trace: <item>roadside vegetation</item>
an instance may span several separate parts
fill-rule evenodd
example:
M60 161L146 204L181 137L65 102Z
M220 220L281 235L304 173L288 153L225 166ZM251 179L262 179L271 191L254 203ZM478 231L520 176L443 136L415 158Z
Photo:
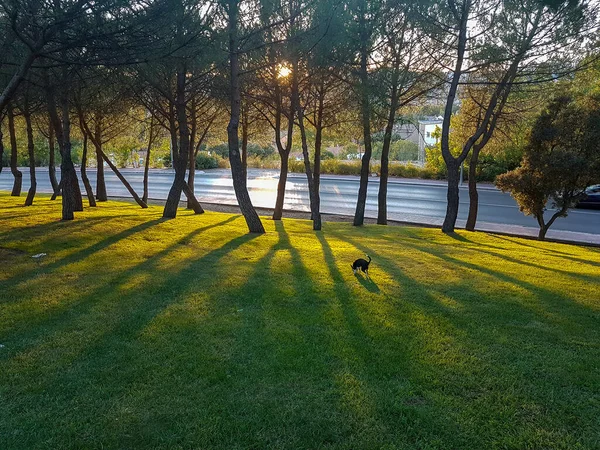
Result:
M357 228L348 223L324 223L323 232L313 232L310 220L265 221L265 235L245 234L243 216L209 212L199 216L182 209L176 221L162 219L160 206L133 213L131 204L110 202L83 210L76 221L57 222L60 205L41 196L34 216L16 199L1 193L0 228L0 448L13 449L106 447L111 448L320 448L507 448L592 449L598 446L600 331L600 252L595 249L468 232L446 235L435 229L368 226ZM373 259L370 279L352 274L350 263L367 252Z

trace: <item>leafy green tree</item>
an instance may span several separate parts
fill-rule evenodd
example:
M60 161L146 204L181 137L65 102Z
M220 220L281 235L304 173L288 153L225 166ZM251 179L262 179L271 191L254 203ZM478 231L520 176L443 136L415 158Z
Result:
M534 125L522 164L519 168L498 177L495 184L505 192L510 192L524 213L535 217L539 226L539 239L543 241L548 230L557 218L567 216L568 211L585 195L585 190L589 185L600 182L600 97L578 99L565 95L554 99L539 117ZM547 221L544 214L549 204L555 210Z

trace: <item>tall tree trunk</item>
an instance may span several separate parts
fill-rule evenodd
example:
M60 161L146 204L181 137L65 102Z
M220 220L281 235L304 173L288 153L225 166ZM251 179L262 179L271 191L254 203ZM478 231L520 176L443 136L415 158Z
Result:
M323 120L324 102L325 90L323 81L321 81L320 92L317 111L316 112L317 115L315 123L315 155L313 171L313 177L314 191L313 195L314 203L314 212L312 215L313 225L313 229L317 230L321 229L320 196L321 155L322 143ZM314 225L318 221L318 228Z
M96 198L98 202L106 202L108 199L105 178L102 144L101 125L102 117L96 113L95 121L94 136L94 144L96 151L97 168L96 191Z
M459 204L459 183L460 179L459 172L459 168L460 164L453 158L446 162L448 175L447 200L447 208L445 218L442 227L442 231L446 233L454 232L454 229L458 214Z
M229 45L230 79L230 120L227 128L229 151L229 157L235 193L242 213L245 219L250 233L264 233L265 231L261 221L251 201L247 188L247 183L243 176L243 172L239 148L239 137L238 133L240 114L239 54L238 43L237 38L238 4L237 0L229 0L228 3L229 24L228 22Z
M309 191L309 195L311 215L313 222L313 230L321 230L321 219L320 214L316 206L315 187L312 170L311 168L306 133L304 125L304 115L303 108L300 103L299 97L298 74L298 64L296 60L293 62L292 81L292 94L295 99L296 109L298 124L301 136L301 141L305 170Z
M446 233L454 232L455 225L459 206L459 181L458 168L463 161L465 156L459 161L451 154L449 141L450 123L453 107L462 73L462 67L466 48L467 36L467 25L469 14L469 8L467 4L461 11L457 10L457 14L461 14L458 20L458 24L459 28L457 46L457 56L452 78L446 102L442 127L441 140L441 145L442 155L447 166L448 175L447 202L448 200L446 215L442 227L442 231Z
M90 207L97 207L96 202L92 187L88 178L86 166L87 166L88 144L88 135L82 123L80 127L83 137L83 145L81 167L81 177L86 191L88 202Z
M281 132L283 109L282 92L275 72L272 79L274 84L275 110L275 141L280 159L280 171L278 183L276 200L272 218L274 220L281 220L283 212L287 180L289 168L289 155L292 147L293 137L294 117L296 113L296 108L294 96L290 94L290 109L287 118L287 139L284 147L282 141ZM274 50L269 51L269 62L271 67L275 67L275 57Z
M389 173L389 155L393 130L396 114L398 107L398 89L399 67L399 61L396 61L392 78L392 89L390 101L390 108L385 131L381 158L380 177L380 182L378 196L378 214L377 223L383 225L387 225L387 193Z
M194 145L197 132L196 102L196 97L194 96L191 102L192 103L190 116L191 124L191 132L189 137L188 150L188 174L187 185L192 195L195 191L195 187L194 185L195 179L196 164L195 157L196 157ZM187 202L187 209L193 209L193 200L188 197Z
M163 218L175 218L182 192L185 192L189 203L197 214L204 212L185 180L185 175L188 159L191 151L190 146L189 133L187 117L185 94L186 70L183 66L177 73L177 94L175 107L177 116L179 135L179 146L178 151L173 151L174 159L173 164L175 171L175 175L173 183L169 192L163 213Z
M475 229L478 212L478 194L477 187L476 172L480 150L479 146L474 146L472 152L471 159L469 165L468 185L469 193L469 207L468 218L466 224L466 229L469 231L474 231Z
M55 131L61 155L61 181L59 185L62 190L62 220L74 220L74 212L83 210L82 199L76 172L71 157L70 125L69 110L69 104L67 94L63 94L61 109L62 115L62 119L59 117L53 88L50 86L46 75L46 91L49 115Z
M242 114L242 133L241 154L242 164L243 178L247 180L247 158L248 136L248 121L247 108Z
M3 159L4 151L3 134L1 128L1 121L0 124L0 174L1 174L3 167Z
M31 120L31 116L29 109L28 101L26 100L25 104L24 119L25 117L28 148L29 165L30 177L30 186L26 200L24 206L31 206L33 202L36 192L37 185L35 167L34 142L32 125Z
M289 153L280 153L280 174L278 182L277 191L276 201L274 210L272 218L274 220L281 220L282 216L285 196L285 191L287 180L289 168Z
M59 195L59 184L56 177L55 158L55 131L50 120L48 131L49 158L49 177L52 189L54 194Z
M368 46L368 36L366 30L366 20L363 12L361 16L361 31L360 35L361 43L360 79L361 99L361 118L363 131L364 149L361 168L359 189L353 225L361 227L364 223L364 218L367 195L368 180L370 169L370 162L372 151L370 124L371 117L370 108L368 69L368 59L369 55Z
M22 172L18 170L17 165L17 145L15 128L14 119L14 114L13 110L12 105L9 105L7 113L8 117L9 132L11 148L11 155L10 162L11 172L14 177L14 181L11 196L20 196L21 191L22 187Z
M143 192L142 201L147 204L148 196L148 185L149 165L151 150L154 138L153 131L154 127L153 116L150 123L150 129L149 138L146 156L145 161L143 181Z

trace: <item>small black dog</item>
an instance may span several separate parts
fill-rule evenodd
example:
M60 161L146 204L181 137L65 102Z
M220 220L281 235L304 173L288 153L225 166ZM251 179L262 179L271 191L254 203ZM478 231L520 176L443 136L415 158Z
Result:
M369 276L368 269L369 269L369 265L372 259L369 255L366 255L368 259L368 261L364 259L360 258L355 261L352 265L352 267L354 274L358 273L360 271L364 272L367 276Z

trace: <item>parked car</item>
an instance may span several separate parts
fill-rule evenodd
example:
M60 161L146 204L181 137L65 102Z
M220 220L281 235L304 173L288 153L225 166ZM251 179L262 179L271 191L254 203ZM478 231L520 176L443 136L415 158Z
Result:
M578 202L577 207L588 208L600 208L600 185L594 185L589 187L585 191L586 195L583 199Z

